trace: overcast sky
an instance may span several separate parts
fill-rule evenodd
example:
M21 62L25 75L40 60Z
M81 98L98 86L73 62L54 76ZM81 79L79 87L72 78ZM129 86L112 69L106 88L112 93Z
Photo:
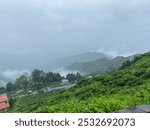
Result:
M107 52L114 55L119 54L119 55L124 54L140 52L150 51L150 0L0 0L0 52L3 52L19 54L27 56L31 56L28 58L45 59L51 59L80 53L90 51L98 51Z

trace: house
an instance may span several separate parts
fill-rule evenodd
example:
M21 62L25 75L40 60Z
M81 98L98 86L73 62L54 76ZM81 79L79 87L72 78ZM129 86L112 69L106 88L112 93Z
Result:
M67 83L70 82L66 79L62 79L62 83Z
M70 82L66 79L62 79L61 83L59 84L61 85L65 85L69 83Z
M90 79L94 76L89 76L87 77L86 78L86 79Z
M7 96L0 96L0 110L1 110L5 109L9 107L9 104Z

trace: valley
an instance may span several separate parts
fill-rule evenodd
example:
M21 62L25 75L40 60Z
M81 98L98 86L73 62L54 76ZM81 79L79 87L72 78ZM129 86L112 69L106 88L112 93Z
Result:
M34 95L30 95L23 97L17 97L13 99L13 103L12 107L4 111L5 112L42 112L55 113L60 112L64 113L69 112L74 112L72 113L81 112L86 113L113 112L118 110L131 108L138 105L146 104L150 104L150 95L149 97L150 89L150 53L144 53L146 54L139 55L132 60L125 61L119 69L104 73L100 75L91 76L90 78L84 77L78 79L75 86L70 88L65 89L59 89L56 91L50 91L46 93L41 93Z

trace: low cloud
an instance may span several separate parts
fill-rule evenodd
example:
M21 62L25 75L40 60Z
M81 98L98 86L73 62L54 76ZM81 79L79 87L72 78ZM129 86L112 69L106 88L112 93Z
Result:
M75 74L79 71L71 71L67 69L63 68L59 68L54 70L53 71L53 72L58 73L60 73L60 75L66 77L68 75L66 74L73 73Z
M1 77L5 79L10 81L14 81L20 76L24 73L31 73L27 70L7 70L3 72L2 71Z
M15 82L16 79L20 77L23 73L27 73L30 74L30 71L26 70L7 70L0 73L0 87L5 87L6 86L8 82Z
M118 56L125 56L125 57L137 54L142 53L137 51L131 52L127 52L123 53L119 52L114 49L110 49L106 48L108 49L102 48L101 48L97 50L93 50L93 52L105 53L106 54L114 58Z

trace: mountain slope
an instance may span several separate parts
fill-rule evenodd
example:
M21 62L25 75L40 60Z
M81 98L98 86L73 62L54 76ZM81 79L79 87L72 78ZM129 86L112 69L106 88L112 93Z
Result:
M34 95L26 97L19 98L9 112L110 112L121 109L129 108L137 105L150 103L150 53L146 53L142 55L137 57L133 61L129 61L125 62L121 68L117 71L109 73L104 74L90 79L83 79L73 88L67 90L63 90L51 93L46 93L38 95Z
M75 70L80 72L86 75L99 74L104 73L108 71L109 73L109 71L118 69L122 64L124 62L130 59L130 57L127 57L119 56L113 59L110 59L110 60L106 58L102 58L94 61L81 63L74 63L67 67L67 69L71 71L75 71Z
M58 67L56 68L61 67L66 67L74 63L81 62L88 62L96 60L102 58L111 58L111 57L103 53L91 52L87 52L85 53L69 57L59 59L55 62L53 66Z

